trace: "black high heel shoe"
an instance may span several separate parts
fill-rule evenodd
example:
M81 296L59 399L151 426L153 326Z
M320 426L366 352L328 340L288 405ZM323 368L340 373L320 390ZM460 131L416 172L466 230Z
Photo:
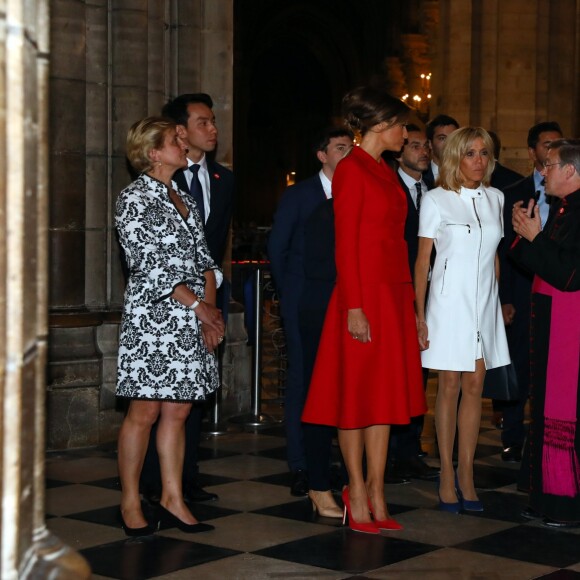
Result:
M126 525L122 513L119 509L119 517L124 533L129 537L142 537L146 536L153 535L157 530L159 526L159 521L155 524L149 524L145 526L138 528L131 528Z
M166 524L170 527L176 527L181 531L188 533L200 533L214 530L216 528L212 525L203 523L189 524L185 523L172 513L161 505L158 506L161 512L161 522Z

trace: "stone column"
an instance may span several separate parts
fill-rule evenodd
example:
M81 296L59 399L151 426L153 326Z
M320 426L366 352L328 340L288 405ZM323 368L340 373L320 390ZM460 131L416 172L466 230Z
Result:
M5 282L0 291L0 368L2 375L0 386L0 428L2 480L0 484L1 506L0 544L1 548L0 577L6 580L25 578L88 578L91 572L84 560L47 531L44 518L45 383L44 379L47 345L47 315L48 131L48 95L49 13L47 0L38 0L25 3L12 2L4 5L0 18L1 35L0 48L1 89L0 160L3 169L0 184L0 217L4 225L0 229L0 274Z
M440 0L441 18L440 22L436 74L434 78L435 113L442 112L454 116L463 124L479 124L500 134L503 147L502 161L522 173L530 172L526 141L528 129L538 121L553 120L560 122L565 135L577 135L580 131L580 83L576 74L580 61L580 0L564 0L556 2L529 2L525 0L490 0L486 4L465 2L461 0Z

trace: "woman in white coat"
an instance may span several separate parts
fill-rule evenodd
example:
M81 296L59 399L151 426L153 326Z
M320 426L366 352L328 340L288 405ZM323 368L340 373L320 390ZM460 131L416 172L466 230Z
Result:
M504 196L499 190L489 187L490 177L494 169L493 144L489 135L484 129L467 127L454 131L448 138L443 154L439 177L440 186L428 192L423 198L420 211L419 248L415 269L415 281L417 320L423 367L439 371L439 383L435 412L436 428L441 465L439 505L442 510L458 513L462 509L469 511L483 511L483 506L476 493L473 476L473 465L481 418L481 396L486 369L507 365L510 361L498 294L499 265L497 247L503 235L503 212ZM458 468L455 474L452 459L456 428L459 432L458 449ZM433 244L437 250L425 309L430 260ZM460 391L462 400L457 405Z

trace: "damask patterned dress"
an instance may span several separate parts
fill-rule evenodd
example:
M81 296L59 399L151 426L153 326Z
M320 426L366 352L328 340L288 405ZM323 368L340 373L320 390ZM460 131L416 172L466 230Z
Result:
M170 297L177 285L185 283L198 297L204 297L205 271L214 270L218 287L223 276L209 255L199 214L194 201L174 187L189 211L187 219L182 217L170 199L167 185L143 173L119 195L116 206L116 224L120 242L124 250L129 270L129 278L125 293L119 352L117 396L135 399L180 401L185 402L203 399L219 387L216 356L207 350L201 335L201 323L193 311Z

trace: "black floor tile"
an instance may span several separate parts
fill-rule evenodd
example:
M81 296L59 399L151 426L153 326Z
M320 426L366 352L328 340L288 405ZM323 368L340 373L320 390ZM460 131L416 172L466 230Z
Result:
M254 553L267 557L354 574L362 573L427 553L441 548L435 546L378 535L372 535L353 532L344 528L336 531L287 543L261 550Z
M482 518L521 523L525 523L529 521L519 515L527 504L527 495L523 494L495 492L496 491L485 491L478 494L484 505L484 512L470 512L469 515Z
M46 489L49 489L56 488L68 485L72 485L70 481L64 481L52 479L45 479L45 485Z
M517 481L518 471L510 468L476 464L474 467L474 477L475 487L481 489L493 489L513 484Z
M290 488L292 481L292 474L289 472L282 473L265 476L262 476L251 480L254 481L276 485L284 486Z
M252 511L257 514L266 515L306 522L311 522L340 527L342 524L342 519L336 518L327 518L321 517L314 513L312 509L312 502L308 498L283 504ZM389 503L389 513L392 516L410 511L416 508ZM342 504L338 494L335 494L335 499L340 507Z
M233 456L241 454L236 452L227 450L221 450L217 448L213 447L208 447L198 446L198 461L201 461L215 459L219 459Z
M250 453L251 455L273 459L277 459L285 461L287 460L287 450L286 446L282 446L284 447L279 447L270 449L266 449Z
M71 519L83 521L119 528L121 528L120 508L117 504L113 506L110 506L63 516L64 517ZM142 505L144 514L148 521L153 522L155 515L151 508L147 504L143 503Z
M240 480L235 478L223 476L204 474L200 472L197 476L198 483L204 488L209 486L220 485L235 482Z
M284 438L286 437L285 428L284 424L277 424L270 427L260 428L258 432L259 434L263 435L276 436Z
M580 558L580 538L576 535L559 531L545 529L528 525L523 525L469 541L453 546L456 548L549 566L558 567L566 567L578 562Z
M116 542L82 550L81 553L88 561L94 574L96 574L122 580L138 580L151 578L235 555L240 552L197 543L159 536L151 536L143 539L133 539Z
M88 485L98 487L114 490L121 491L121 486L119 477L110 477L112 478L107 478L84 483L84 485Z
M488 457L499 454L502 450L500 446L494 445L490 445L486 444L478 443L475 453L475 459L480 459Z
M305 498L304 499L253 511L252 513L278 517L304 522L317 523L337 527L342 525L342 519L334 518L327 518L321 517L314 513L312 509L312 505L309 499Z

